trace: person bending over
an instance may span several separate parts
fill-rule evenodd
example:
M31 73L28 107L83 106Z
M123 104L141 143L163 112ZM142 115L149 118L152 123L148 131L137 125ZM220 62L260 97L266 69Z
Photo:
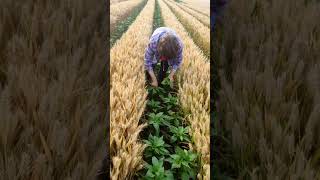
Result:
M182 54L183 50L183 45L182 41L175 31L167 27L161 27L156 29L153 33L151 37L148 45L146 49L145 54L144 60L147 79L150 83L151 86L156 87L162 82L166 75L166 73L170 66L170 71L169 78L172 85L174 80L174 76L177 70L180 68L183 58ZM160 60L161 67L158 74L157 78L154 71L156 65ZM151 83L150 81L151 78Z

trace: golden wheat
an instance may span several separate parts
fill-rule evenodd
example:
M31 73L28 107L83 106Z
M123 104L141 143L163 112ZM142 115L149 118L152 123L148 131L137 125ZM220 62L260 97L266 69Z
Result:
M127 0L110 0L110 5L112 5L120 2L129 1Z
M185 2L180 4L182 4L189 8L201 13L209 17L210 15L210 8L207 8L211 5L206 2L201 2L198 0L197 1L193 0L182 0Z
M162 0L159 0L159 3L165 25L175 30L183 40L184 45L183 62L180 70L177 75L179 80L179 91L178 95L182 108L186 115L186 120L190 125L193 133L192 136L194 141L194 145L189 145L194 149L201 154L201 162L202 166L201 171L198 175L198 179L210 179L210 107L210 65L208 61L189 36L187 32L168 7Z
M181 22L188 31L191 34L194 41L204 52L209 58L210 56L210 36L209 38L210 33L210 29L204 25L194 17L191 15L187 13L177 6L176 4L169 1L165 1L176 15Z
M183 10L193 16L198 20L205 25L205 26L210 27L210 18L207 16L192 9L191 9L184 5L180 3L177 3L171 0L170 1L175 4Z
M130 26L127 32L123 35L121 39L117 41L111 50L111 61L110 72L111 78L110 103L111 114L110 133L110 153L112 160L112 168L110 173L112 179L131 179L137 170L142 169L142 155L145 145L139 142L138 136L145 124L139 125L139 120L144 110L146 103L147 92L145 88L145 81L143 61L144 50L148 43L148 39L152 32L153 17L155 2L154 0L149 0L134 23Z
M132 10L140 4L143 0L130 0L126 1L120 2L110 5L110 28L115 26L120 20L129 14L131 10Z

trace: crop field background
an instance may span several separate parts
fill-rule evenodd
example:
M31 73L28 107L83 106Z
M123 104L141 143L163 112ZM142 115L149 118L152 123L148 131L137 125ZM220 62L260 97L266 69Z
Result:
M142 2L144 2L141 0L132 0L128 1L124 1L116 3L112 3L109 8L113 10L111 11L110 12L110 32L113 32L116 25L118 23L125 19L132 11L133 10L138 7L139 7L138 5Z
M213 37L213 60L212 67L216 91L215 98L216 111L213 116L214 126L213 131L213 153L214 179L320 179L320 69L320 1L285 0L279 1L275 0L265 1L237 0L229 3L225 11L222 23L217 23L217 29Z
M127 0L110 0L110 4L112 5L120 2L129 1Z
M181 5L188 8L189 9L191 9L201 14L205 15L209 17L210 15L210 0L174 0L182 3L179 4Z
M185 6L182 2L167 0L145 0L137 2L136 11L124 12L115 7L121 2L111 2L111 14L122 14L121 20L116 22L110 29L114 30L111 34L111 61L110 72L111 76L110 83L111 87L110 92L110 148L111 166L110 175L112 179L190 179L210 179L210 131L210 64L209 60L210 34L208 23L209 17ZM175 30L184 43L183 62L181 67L177 74L175 86L171 88L167 78L160 87L156 88L149 87L146 83L144 67L144 54L151 35L155 29L164 25ZM137 0L128 0L120 3L129 3Z

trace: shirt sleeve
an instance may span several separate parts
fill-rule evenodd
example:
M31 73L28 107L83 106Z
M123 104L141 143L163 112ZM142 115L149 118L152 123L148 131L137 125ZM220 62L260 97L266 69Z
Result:
M175 72L181 65L183 57L183 46L182 42L180 42L180 46L179 50L178 55L174 62L176 63L173 63L172 68Z
M148 71L153 69L152 66L152 61L155 53L152 47L152 42L149 42L149 43L146 49L145 54L145 58L144 56L145 62L144 60L145 64L145 70L147 70Z

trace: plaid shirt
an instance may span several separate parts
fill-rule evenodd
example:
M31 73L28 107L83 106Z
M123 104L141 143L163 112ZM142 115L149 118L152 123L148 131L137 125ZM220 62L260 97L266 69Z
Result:
M178 55L176 58L172 59L168 59L168 63L171 68L175 71L181 66L182 60L183 44L181 40L174 30L171 29L166 27L160 27L155 30L151 37L148 45L145 52L144 63L145 61L145 69L148 71L152 69L153 69L153 65L155 65L158 61L160 57L158 52L157 49L158 42L161 36L167 32L170 32L174 34L177 38L179 42L179 50Z

